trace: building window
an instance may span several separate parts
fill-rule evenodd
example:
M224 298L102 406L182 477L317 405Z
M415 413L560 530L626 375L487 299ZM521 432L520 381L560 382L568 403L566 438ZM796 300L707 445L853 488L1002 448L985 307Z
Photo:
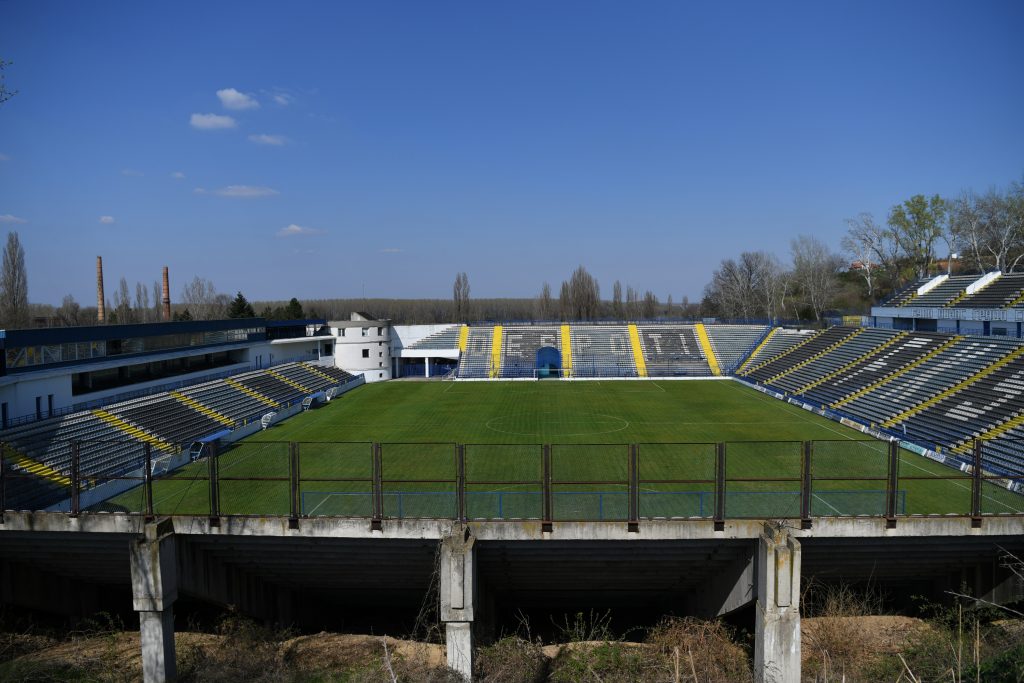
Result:
M379 367L383 367L383 363L381 363L383 362L379 363Z
M345 335L345 328L338 328L338 331L339 335L337 336L344 337Z
M362 328L361 329L361 336L365 337L369 336L369 328L365 327L364 327Z
M365 358L369 358L369 349L363 349L362 352L362 357Z
M35 406L36 418L37 420L42 419L41 395L40 396L35 397Z
M378 355L378 357L383 357L383 352L379 352Z
M383 336L383 327L378 327L377 330L377 335L379 336Z

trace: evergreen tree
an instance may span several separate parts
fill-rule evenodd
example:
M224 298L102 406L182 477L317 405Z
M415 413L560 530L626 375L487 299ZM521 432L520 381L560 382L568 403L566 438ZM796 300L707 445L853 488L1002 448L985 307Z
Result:
M297 299L293 297L284 309L282 318L288 320L295 320L304 319L305 315L301 304Z
M229 318L251 318L256 317L255 312L252 306L240 291L239 291L234 299L229 306L227 314Z

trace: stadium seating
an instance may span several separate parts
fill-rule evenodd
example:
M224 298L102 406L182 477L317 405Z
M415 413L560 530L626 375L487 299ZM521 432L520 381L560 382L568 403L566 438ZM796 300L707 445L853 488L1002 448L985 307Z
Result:
M778 375L790 372L797 366L810 362L820 354L825 352L834 345L842 342L851 335L857 332L857 328L837 327L832 327L818 333L791 347L782 353L756 365L741 370L739 374L753 380L764 383L770 383Z
M637 372L627 326L621 325L573 325L571 330L573 361L573 376L578 377L637 377Z
M917 280L895 294L888 300L881 305L888 307L895 307L907 305L917 296L917 290L933 278L927 277Z
M638 325L639 334L648 376L653 377L688 376L706 376L711 374L710 367L702 352L692 326L686 325Z
M490 376L492 352L493 326L470 327L465 351L461 353L457 374L458 378L486 378Z
M774 387L793 394L798 394L819 383L825 378L871 354L878 348L900 333L888 330L876 329L861 329L848 336L840 343L828 349L814 362L795 367L789 372L771 382Z
M407 347L408 349L427 350L449 350L458 348L459 336L461 325L454 325L442 330L434 333L415 342Z
M977 280L979 276L971 275L965 276L953 276L949 277L929 291L915 297L905 304L914 307L940 307L944 306L963 294L967 287Z
M738 373L743 370L754 367L765 361L783 353L792 347L803 342L814 333L800 330L790 330L782 328L773 328L758 346L754 348L749 357L742 361L736 369Z
M706 324L705 328L713 349L723 373L731 373L739 364L758 344L770 330L769 326L755 325Z
M536 368L537 350L543 347L553 347L561 350L560 329L552 326L504 326L502 340L502 359L498 375L503 378L533 378Z
M956 307L971 308L999 309L1014 305L1021 305L1021 296L1024 291L1024 274L1003 274L979 290L956 303Z
M354 378L348 372L332 367L316 367L303 363L289 363L266 370L251 372L190 387L181 391L156 394L95 409L26 424L0 432L0 438L10 452L4 458L15 471L35 475L31 478L11 478L6 497L11 507L42 508L66 498L71 468L72 442L79 442L79 470L84 480L90 481L123 475L141 468L145 458L144 443L150 443L154 457L177 451L192 441L256 418L272 408L236 386L267 393L280 404L301 400L303 395L347 382ZM289 380L274 378L271 372ZM309 392L299 391L298 386L306 388Z

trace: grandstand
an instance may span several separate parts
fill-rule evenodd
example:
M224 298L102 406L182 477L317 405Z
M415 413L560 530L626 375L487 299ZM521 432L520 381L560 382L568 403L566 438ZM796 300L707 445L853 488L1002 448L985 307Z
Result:
M241 374L191 387L185 390L160 393L7 429L0 433L12 471L21 475L7 492L7 504L16 509L33 509L52 505L67 497L66 489L75 468L90 480L97 481L122 476L142 468L145 462L144 445L149 445L152 458L179 453L195 440L230 429L236 429L258 420L266 412L295 405L308 395L354 381L354 377L343 370L304 363L288 363L274 368ZM73 444L77 444L77 462L73 462Z

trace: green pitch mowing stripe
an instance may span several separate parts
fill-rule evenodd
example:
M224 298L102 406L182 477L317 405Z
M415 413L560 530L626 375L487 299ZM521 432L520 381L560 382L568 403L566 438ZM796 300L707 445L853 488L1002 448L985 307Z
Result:
M467 510L472 519L530 519L540 517L541 443L552 443L553 502L556 519L626 519L627 444L639 443L640 511L644 518L708 517L714 509L714 442L727 442L726 514L732 517L791 517L799 515L800 443L815 440L813 515L884 514L887 444L731 381L660 381L539 382L388 382L363 386L316 410L305 412L247 439L220 456L222 514L288 514L287 441L300 442L301 495L304 514L370 516L371 441L382 442L385 517L452 517L455 513L455 443L466 444ZM962 473L906 451L900 457L899 501L905 514L969 514L971 481ZM184 467L153 485L157 514L207 514L210 506L205 461ZM985 483L984 512L1015 514L1024 512L1024 497ZM142 496L136 489L102 505L101 509L141 511ZM245 477L277 478L281 481L235 481Z

